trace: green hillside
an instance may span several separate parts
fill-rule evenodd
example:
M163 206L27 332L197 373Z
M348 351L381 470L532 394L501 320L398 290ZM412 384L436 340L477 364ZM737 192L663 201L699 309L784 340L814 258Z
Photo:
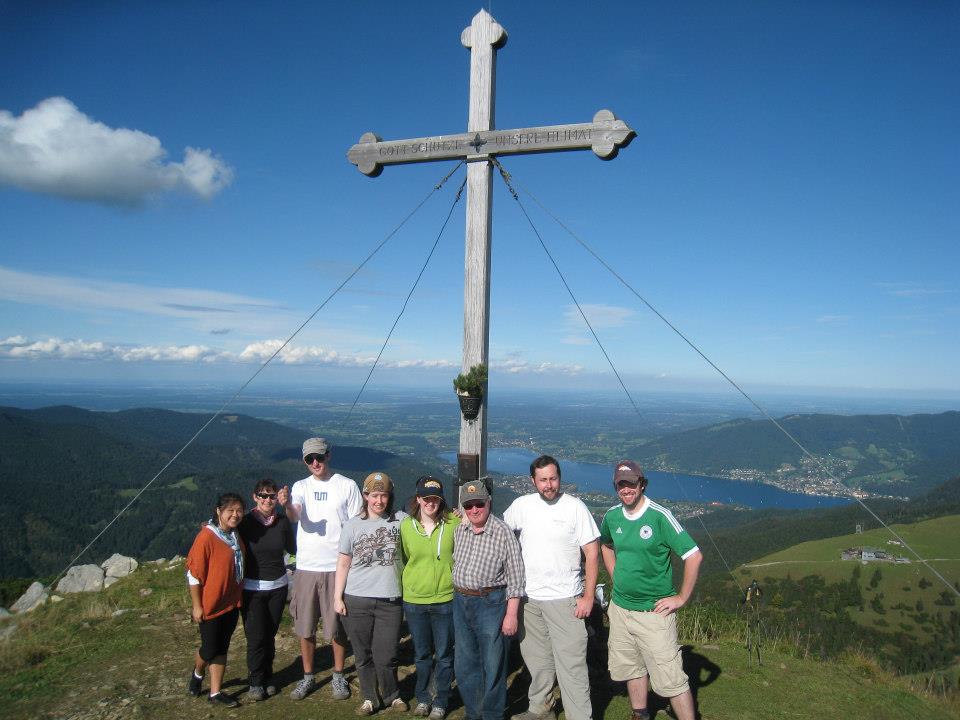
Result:
M888 542L893 536L881 529L805 542L761 557L737 567L733 574L741 589L736 588L730 575L708 577L698 589L701 601L714 600L730 610L745 609L734 600L753 579L759 582L763 592L760 613L768 633L774 636L791 636L819 655L830 658L857 649L879 659L885 666L903 674L947 672L960 658L960 516L952 515L910 524L898 524L893 528L950 583L949 587L903 548ZM863 547L913 559L909 562L841 560L841 551Z
M347 670L355 697L346 702L331 701L325 680L318 691L300 703L289 699L288 693L301 674L296 641L286 617L280 631L276 668L281 694L261 704L245 704L227 714L185 694L185 683L196 638L196 628L189 622L189 605L180 564L147 565L102 593L69 596L14 621L18 626L8 639L0 641L0 693L4 698L5 719L64 718L83 720L219 717L293 720L322 717L337 720L353 719L358 687L350 659ZM751 666L743 647L743 624L705 607L694 606L680 612L681 641L689 644L684 659L703 720L791 720L810 717L849 720L949 719L957 717L960 705L955 696L920 692L927 676L910 680L893 676L858 654L825 661L784 640L765 646L762 667ZM602 646L590 663L596 670L591 682L596 720L621 720L630 714L623 686L608 682ZM239 628L229 655L225 686L228 692L245 692L244 636ZM507 716L525 710L526 675L512 672ZM407 638L401 644L401 693L409 700L412 689L412 649ZM330 657L321 647L317 671L326 677ZM664 702L655 699L656 718L665 719ZM455 704L451 710L451 720L462 720L463 710ZM0 620L0 633L12 621Z
M768 586L772 578L820 576L830 583L848 582L859 565L858 582L865 601L861 607L851 608L850 617L859 624L881 630L902 631L918 637L927 636L934 638L941 629L934 621L937 614L956 610L960 603L935 575L905 549L898 546L887 531L881 529L800 544L743 566L738 573L745 578L762 577ZM947 580L953 582L960 580L960 515L952 515L914 524L893 526L894 531ZM904 564L879 561L860 562L840 559L842 550L859 547L875 548L914 560Z
M114 412L95 412L63 406L31 410L0 407L0 491L17 498L17 509L0 528L0 578L30 578L56 573L104 527L208 420L210 415L143 409ZM300 430L242 415L225 415L216 419L191 448L184 452L97 543L95 554L106 556L116 551L140 557L167 557L184 552L198 523L209 516L218 493L235 490L247 498L257 480L266 476L289 485L307 474L300 458L301 441L318 430ZM362 447L338 445L334 437L333 468L359 480L372 470L385 470L394 477L401 501L413 494L416 477L440 470L407 456Z

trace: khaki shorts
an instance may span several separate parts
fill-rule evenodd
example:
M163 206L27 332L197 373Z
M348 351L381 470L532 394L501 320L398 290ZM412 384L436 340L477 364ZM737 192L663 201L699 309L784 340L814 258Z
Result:
M653 612L635 611L624 609L611 602L608 611L610 625L608 666L611 677L614 681L624 681L649 675L651 688L660 696L666 698L674 697L689 690L688 680L683 670L680 647L677 640L676 617L674 612L666 616Z
M347 642L340 618L334 610L335 571L324 572L310 571L297 569L294 573L290 597L290 612L294 622L294 631L299 638L310 638L316 635L319 619L323 620L323 638L328 642L334 639L343 646Z

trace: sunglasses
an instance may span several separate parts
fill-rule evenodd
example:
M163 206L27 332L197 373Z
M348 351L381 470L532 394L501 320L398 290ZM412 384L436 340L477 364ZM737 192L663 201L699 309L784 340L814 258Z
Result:
M326 461L328 454L310 454L304 458L304 462L310 466L316 462L322 463Z
M462 505L465 510L471 510L481 508L486 505L486 501L477 501L475 502L469 502Z
M425 503L433 504L437 504L441 502L441 498L437 496L420 496L420 500Z
M265 500L269 499L276 500L277 498L277 493L269 493L259 492L255 494L257 498Z

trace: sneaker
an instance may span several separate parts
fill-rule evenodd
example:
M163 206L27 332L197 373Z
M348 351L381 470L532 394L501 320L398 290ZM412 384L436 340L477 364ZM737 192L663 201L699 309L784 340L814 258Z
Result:
M631 720L650 720L650 712L646 709L638 710L634 708L632 711Z
M412 715L419 717L426 717L430 714L431 710L430 703L421 702L416 705Z
M222 692L220 692L215 695L208 696L208 702L220 705L229 708L234 708L239 706L239 704L235 698Z
M345 700L349 698L351 694L350 688L345 676L342 674L338 675L333 675L331 681L332 696L334 700Z
M527 710L522 713L516 714L511 716L511 720L555 720L556 716L552 710L548 710L542 714L538 714Z
M247 692L247 698L252 701L262 701L266 699L267 695L265 688L262 686L250 686Z
M429 714L429 720L443 720L446 714L445 708L438 706L434 706Z
M364 700L362 704L355 711L356 715L361 716L367 716L372 715L375 711L373 703L371 700Z
M195 672L191 670L190 674L190 678L188 682L188 694L194 697L198 697L201 692L202 678L197 678Z
M408 704L399 697L394 699L386 709L394 711L407 712L409 708Z
M313 677L304 677L290 693L290 697L295 700L301 700L311 693L312 691L316 689L316 683Z

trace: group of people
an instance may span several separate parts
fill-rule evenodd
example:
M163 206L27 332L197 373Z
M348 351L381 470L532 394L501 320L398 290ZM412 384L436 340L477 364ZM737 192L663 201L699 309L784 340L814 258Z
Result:
M311 474L288 489L263 479L254 490L255 508L245 515L243 498L232 493L220 496L214 517L199 533L187 558L187 575L200 641L189 683L190 694L199 695L205 672L209 669L211 703L237 704L221 687L230 638L241 615L248 640L249 697L258 701L277 693L272 680L274 641L289 588L283 554L297 552L289 603L305 673L290 695L300 701L318 687L313 665L318 625L332 648L332 697L343 701L352 695L344 673L348 642L352 646L362 699L356 714L366 716L381 710L408 711L397 684L397 653L404 616L413 639L416 673L414 716L442 720L448 711L454 676L468 720L504 720L508 659L511 638L519 636L520 652L531 677L528 709L511 720L548 720L556 714L551 695L556 682L568 720L592 720L585 619L593 612L601 557L612 580L608 666L612 680L625 681L635 720L646 720L648 688L669 699L679 720L694 718L694 707L677 640L675 612L690 600L702 560L698 547L669 511L645 496L647 481L638 464L624 460L616 465L612 482L621 502L606 513L599 528L583 501L561 491L560 462L544 454L529 466L534 492L516 499L499 518L493 514L490 490L482 480L463 483L452 509L447 505L441 479L421 476L407 511L396 508L393 481L384 471L369 474L360 489L354 481L331 470L329 444L322 438L309 438L301 455ZM672 580L671 552L683 559L683 580L678 593Z

